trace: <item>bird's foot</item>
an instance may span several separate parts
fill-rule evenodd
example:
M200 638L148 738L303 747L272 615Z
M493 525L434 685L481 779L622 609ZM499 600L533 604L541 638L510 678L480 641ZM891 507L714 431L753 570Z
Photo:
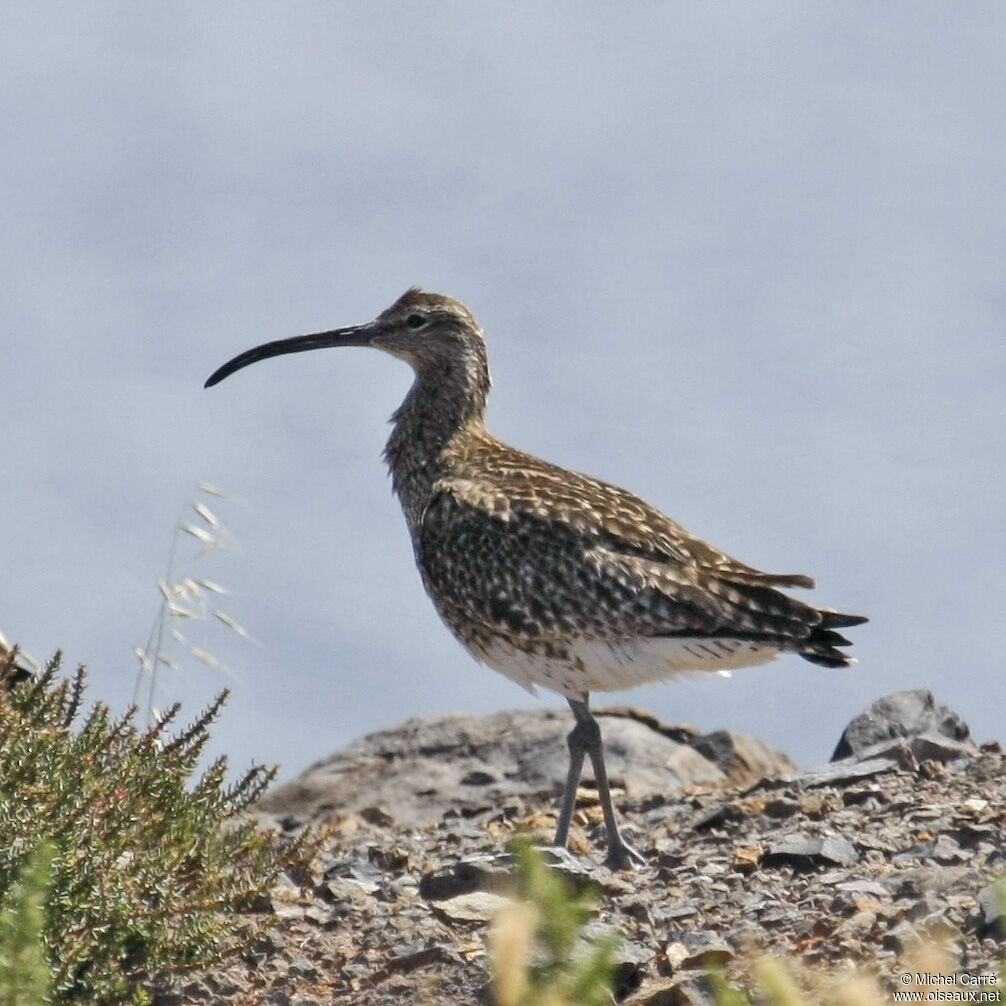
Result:
M604 862L605 866L613 870L633 870L647 865L646 858L619 836L617 841L609 844L608 852Z

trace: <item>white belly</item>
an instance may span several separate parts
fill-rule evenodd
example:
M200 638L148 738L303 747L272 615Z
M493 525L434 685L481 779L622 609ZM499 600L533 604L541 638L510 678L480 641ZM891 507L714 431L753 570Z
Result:
M712 640L700 637L640 638L618 642L583 639L567 644L567 651L561 658L522 650L498 638L487 647L473 652L477 659L531 691L540 685L572 698L583 698L587 692L624 690L649 682L705 671L719 672L766 663L776 657L780 651L778 647L733 639Z

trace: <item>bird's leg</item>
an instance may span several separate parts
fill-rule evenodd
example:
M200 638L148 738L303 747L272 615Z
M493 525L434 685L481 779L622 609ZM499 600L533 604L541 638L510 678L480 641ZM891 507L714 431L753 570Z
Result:
M576 795L581 775L584 758L588 750L588 741L583 725L579 720L567 737L567 741L570 757L566 783L561 802L559 819L553 845L566 849L570 824L575 805Z
M628 844L621 835L612 803L604 758L600 727L588 708L587 702L568 699L569 703L577 722L570 739L572 778L572 740L574 733L591 761L604 817L608 840L608 852L604 864L613 869L628 869L637 864L645 865L645 858ZM564 797L563 810L569 797L568 792ZM582 765L583 751L579 758Z

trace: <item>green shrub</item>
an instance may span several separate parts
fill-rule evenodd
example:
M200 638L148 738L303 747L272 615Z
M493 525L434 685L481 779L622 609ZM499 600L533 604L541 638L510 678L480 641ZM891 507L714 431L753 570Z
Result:
M10 892L6 907L0 913L0 1006L40 1006L51 1001L51 978L43 940L45 917L44 907L50 886L52 849L48 844L42 844L24 865Z
M41 846L51 849L51 882L42 934L56 1002L120 1002L136 997L142 987L218 960L249 945L272 920L267 895L283 871L302 877L313 849L305 835L294 842L259 832L241 813L262 794L276 771L253 765L235 784L226 784L226 760L217 760L197 779L192 778L212 724L227 696L224 692L196 721L172 737L167 729L179 710L176 705L145 732L134 726L133 712L114 718L106 706L96 704L79 724L84 687L83 667L69 680L57 680L60 662L58 653L35 680L10 688L3 680L13 673L13 655L0 662L0 910L10 910L18 896L17 877Z

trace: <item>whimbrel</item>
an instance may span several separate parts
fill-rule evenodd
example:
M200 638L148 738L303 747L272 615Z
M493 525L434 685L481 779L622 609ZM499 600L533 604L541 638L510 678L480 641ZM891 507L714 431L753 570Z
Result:
M554 842L565 848L584 758L592 762L607 833L607 865L621 869L643 860L621 835L611 800L599 727L587 704L591 691L618 690L691 671L719 671L767 662L782 652L793 652L816 664L837 668L852 662L839 648L851 644L837 630L867 619L807 605L777 589L814 586L806 575L764 573L742 563L701 540L639 498L615 486L545 462L494 439L483 418L491 381L482 329L467 307L453 298L412 288L371 323L271 342L242 353L218 369L206 382L207 388L251 363L278 355L336 346L376 347L411 364L415 382L392 418L393 429L384 453L407 522L423 583L443 621L473 657L532 691L540 685L566 697L576 722L568 737L569 765Z

